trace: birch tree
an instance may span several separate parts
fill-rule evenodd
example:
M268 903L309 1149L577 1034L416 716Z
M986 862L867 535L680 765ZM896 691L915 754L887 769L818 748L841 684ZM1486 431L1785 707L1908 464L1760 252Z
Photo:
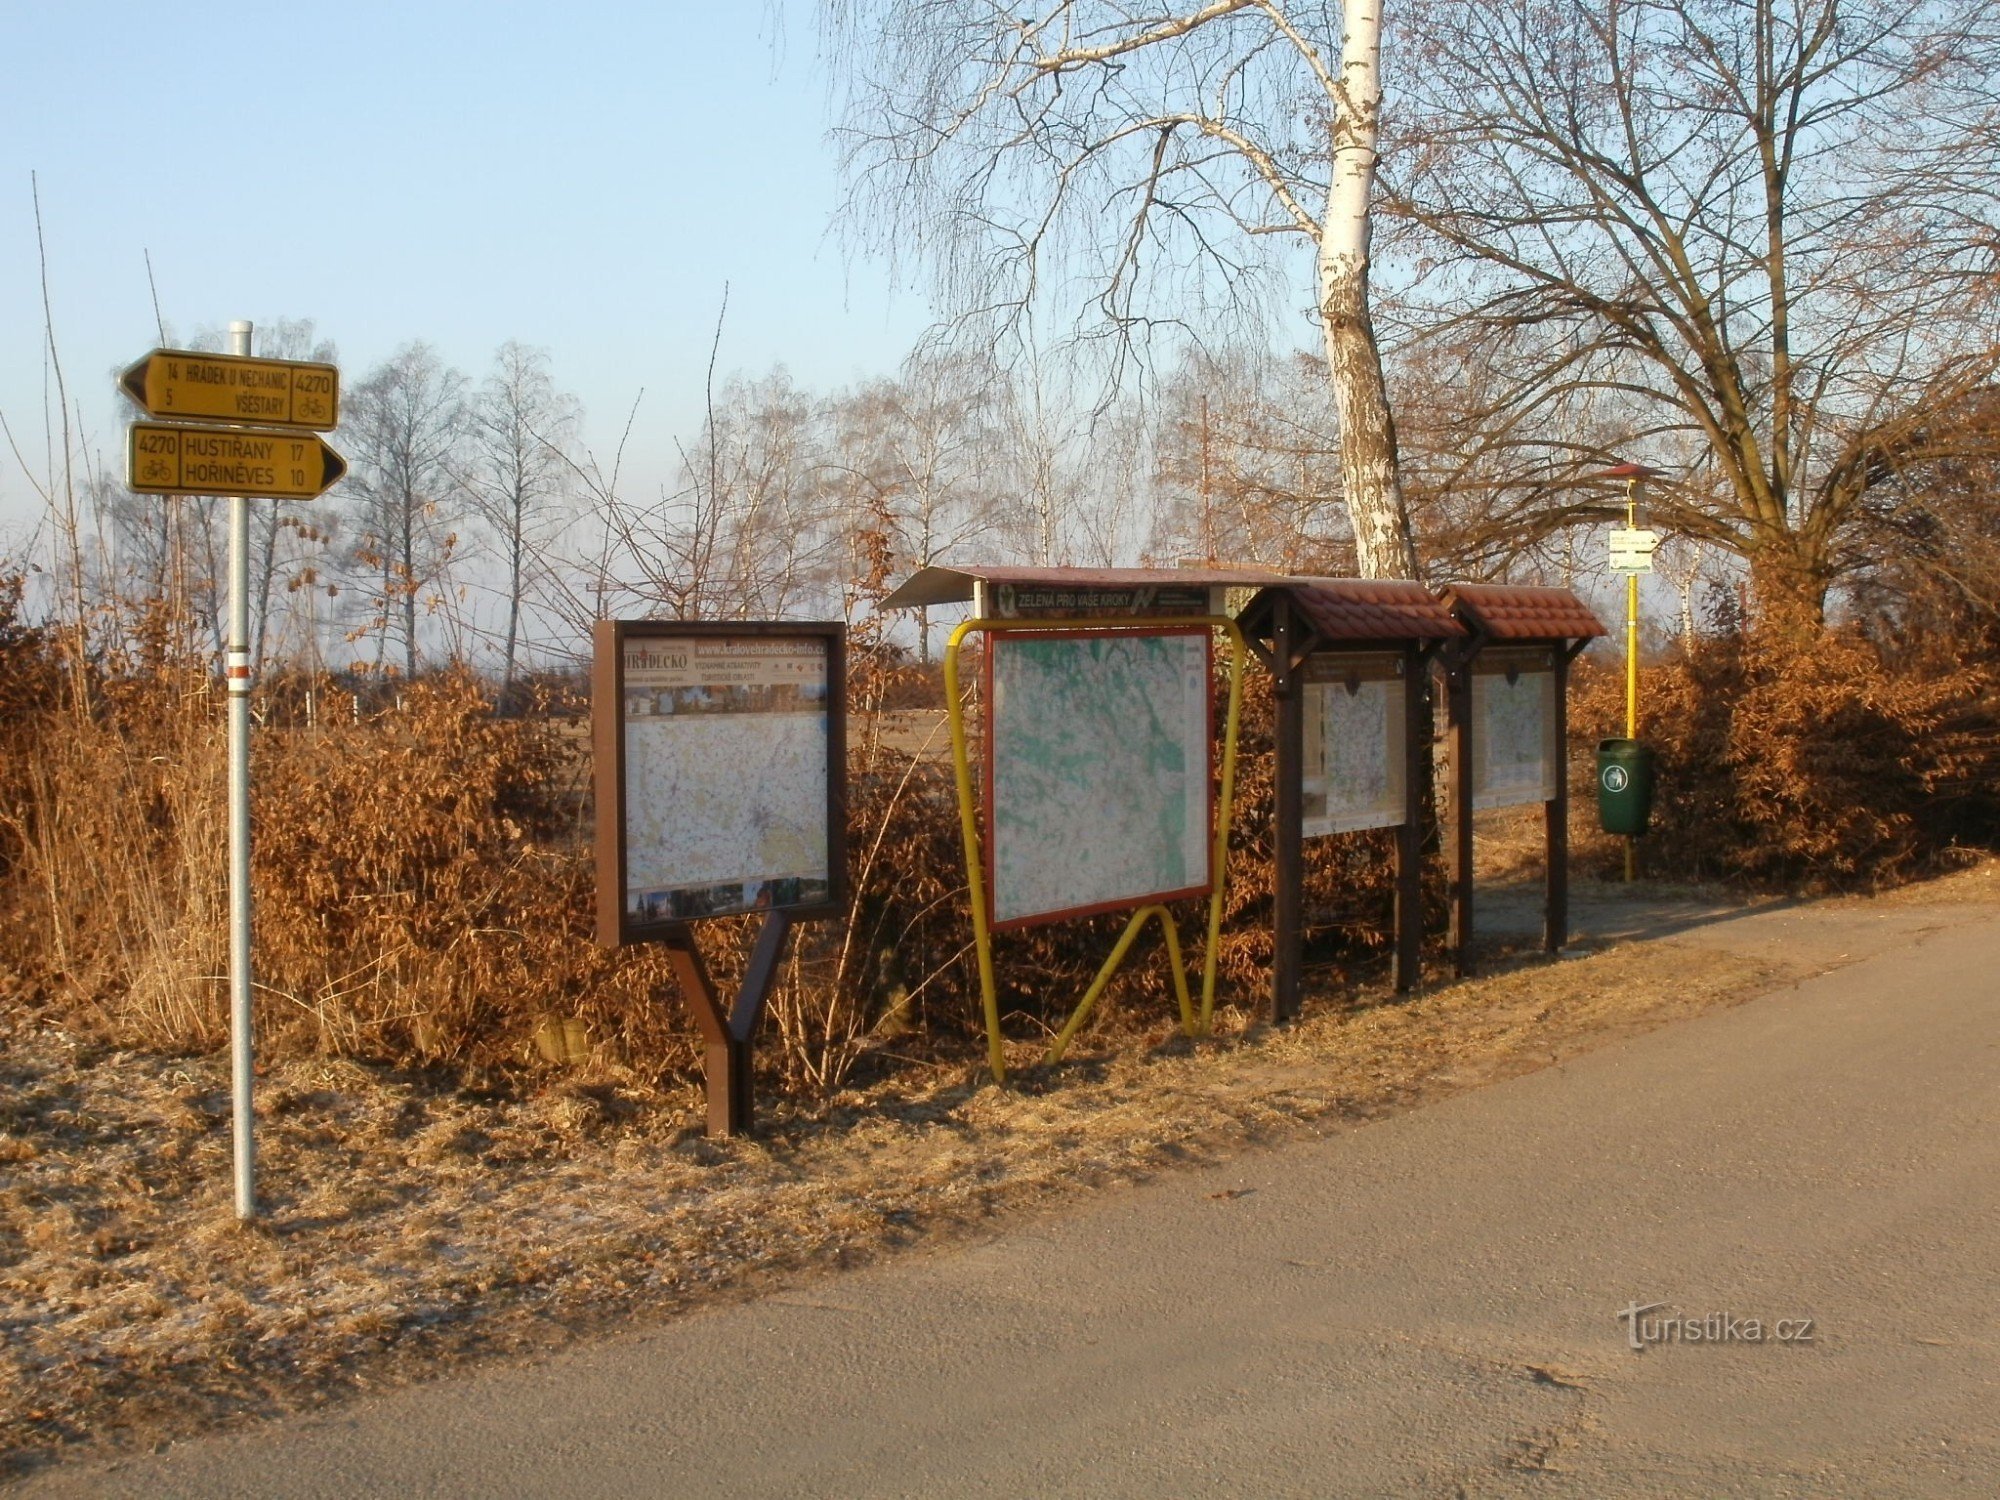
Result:
M1115 365L1154 336L1241 317L1261 326L1288 267L1264 248L1302 240L1312 248L1317 322L1340 408L1343 485L1363 574L1413 577L1417 559L1397 471L1396 440L1369 312L1369 207L1380 113L1381 0L1347 0L1340 6L1273 0L1214 0L1179 11L1138 10L1106 0L1044 0L1033 13L983 0L829 0L839 59L853 74L845 132L863 241L931 263L947 302L973 317L1022 316L1043 301L1075 306L1076 334L1108 345Z

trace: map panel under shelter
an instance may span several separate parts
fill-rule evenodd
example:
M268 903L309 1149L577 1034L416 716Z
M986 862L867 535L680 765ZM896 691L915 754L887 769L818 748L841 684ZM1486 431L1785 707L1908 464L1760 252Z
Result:
M1303 833L1308 837L1399 825L1406 819L1406 720L1404 683L1390 675L1380 673L1304 682L1304 734L1302 788Z
M1164 898L1205 893L1211 886L1210 633L1207 628L1159 633L1082 632L994 636L990 649L987 804L989 898L995 927L1134 906Z
M1476 670L1472 679L1473 763L1473 807L1478 810L1548 801L1556 795L1560 756L1556 741L1555 672L1545 669Z
M622 664L625 836L624 908L630 921L655 922L825 901L829 895L829 815L828 654L825 640L812 638L644 635L624 641Z

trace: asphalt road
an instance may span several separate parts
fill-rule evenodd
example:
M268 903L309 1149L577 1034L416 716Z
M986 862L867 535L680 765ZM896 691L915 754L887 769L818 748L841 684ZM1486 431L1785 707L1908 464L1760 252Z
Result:
M2000 1482L2000 915L1971 907L1877 923L1862 960L1794 987L1411 1113L1116 1192L1002 1235L566 1352L529 1367L487 1371L105 1467L81 1461L37 1475L21 1492L37 1496L1294 1495L1997 1495ZM1670 1340L1631 1348L1632 1321ZM1724 1339L1687 1341L1690 1322Z

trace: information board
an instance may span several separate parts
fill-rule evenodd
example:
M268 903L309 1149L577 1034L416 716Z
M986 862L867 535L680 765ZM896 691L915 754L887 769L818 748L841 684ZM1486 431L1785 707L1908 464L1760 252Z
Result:
M1472 678L1473 807L1477 810L1548 801L1555 797L1562 755L1556 741L1556 676L1546 652L1515 661L1491 651L1480 658Z
M1211 633L1203 627L1155 633L1089 631L997 634L989 644L986 801L988 886L991 921L995 929L1208 893L1211 888Z
M840 625L697 626L626 622L616 627L610 685L616 716L615 744L600 739L600 816L617 836L615 877L605 848L600 844L600 929L607 927L603 882L614 878L618 931L772 908L822 912L835 900L841 847L838 786L842 767ZM607 748L615 762L607 778L602 764Z
M1400 825L1407 819L1406 688L1391 662L1316 657L1308 663L1304 688L1304 737L1302 779L1303 833L1309 837Z

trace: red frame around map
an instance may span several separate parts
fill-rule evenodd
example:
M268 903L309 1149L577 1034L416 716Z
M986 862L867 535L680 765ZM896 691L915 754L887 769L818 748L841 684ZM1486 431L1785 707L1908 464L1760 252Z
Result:
M1214 841L1216 794L1214 763L1214 640L1212 626L1201 625L1171 629L1011 629L993 632L986 641L983 667L984 719L982 810L985 827L983 854L986 914L990 931L1014 930L1056 921L1122 911L1162 902L1206 896L1213 892L1215 878ZM1202 847L1205 877L1201 883L1181 889L1122 897L1110 901L1004 919L997 918L997 829L994 810L996 701L993 689L995 654L1005 643L1053 639L1163 638L1194 635L1204 641L1204 677L1207 690L1203 694L1206 824Z

